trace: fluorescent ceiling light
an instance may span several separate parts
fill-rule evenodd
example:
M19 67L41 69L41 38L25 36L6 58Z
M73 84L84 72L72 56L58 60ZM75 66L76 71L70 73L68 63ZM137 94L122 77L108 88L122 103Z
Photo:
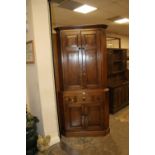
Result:
M85 14L96 10L98 8L90 6L85 4L86 5L83 5L73 10L73 11Z
M122 19L118 19L113 22L120 24L128 23L129 21L129 19L127 18L120 18Z

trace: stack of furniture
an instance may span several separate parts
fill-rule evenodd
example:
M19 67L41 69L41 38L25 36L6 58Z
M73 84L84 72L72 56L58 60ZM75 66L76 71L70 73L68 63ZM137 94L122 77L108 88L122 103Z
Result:
M60 134L67 136L87 136L106 135L109 131L109 106L108 102L109 96L109 90L107 87L107 57L106 42L105 29L108 27L105 25L90 25L86 26L64 27L59 27L55 28L57 34L58 50L54 50L54 62L56 86L57 102L60 130Z
M129 104L129 83L127 75L127 53L126 49L115 48L107 49L108 55L108 83L110 91L110 102L109 100L110 111L111 113L115 113L116 112L124 107Z

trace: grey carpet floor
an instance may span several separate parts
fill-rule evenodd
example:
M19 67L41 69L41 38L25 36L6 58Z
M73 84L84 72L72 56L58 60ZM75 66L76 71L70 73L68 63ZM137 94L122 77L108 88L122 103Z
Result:
M54 145L49 148L47 155L128 155L129 153L129 109L130 108L126 107L125 108L118 112L113 115L110 115L110 134L106 136L102 137L62 137L61 142Z

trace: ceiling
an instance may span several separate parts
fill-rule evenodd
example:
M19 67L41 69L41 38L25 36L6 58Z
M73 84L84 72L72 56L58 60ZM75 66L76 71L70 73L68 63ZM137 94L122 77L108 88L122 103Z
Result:
M127 24L116 24L109 20L107 19L112 18L118 16L125 17L129 18L129 0L73 0L75 1L83 4L87 4L99 8L95 11L87 14L82 14L74 12L72 10L64 8L59 7L60 4L58 3L52 3L52 20L54 27L57 26L79 25L90 24L107 24L108 26L107 31L113 33L125 35L127 35L129 34L128 29L129 31L129 25Z

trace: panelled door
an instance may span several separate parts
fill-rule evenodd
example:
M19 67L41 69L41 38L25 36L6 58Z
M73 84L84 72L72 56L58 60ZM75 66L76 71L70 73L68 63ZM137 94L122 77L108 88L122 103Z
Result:
M85 110L84 125L85 129L90 130L98 130L102 128L103 128L103 104L101 103L89 103L91 104L86 104L85 106Z
M80 31L63 31L61 39L62 47L62 62L63 74L64 88L65 90L78 89L82 89L82 81L81 77L82 63L82 54L80 49L81 45L81 42Z
M99 130L104 128L103 123L104 119L103 114L103 104L101 103L89 103L85 104L85 103L78 104L72 103L73 104L67 103L65 105L65 126L67 130L77 131L80 130Z
M66 31L62 33L62 64L63 72L64 88L65 90L76 89L81 89L85 88L89 89L94 88L98 88L101 86L102 80L101 73L102 61L101 63L102 58L102 54L100 51L100 32L96 30L87 30L77 31L71 30L73 31Z
M84 105L83 104L67 103L66 101L65 106L65 126L67 130L77 130L75 131L81 130L83 129L85 125L84 124L84 117L83 113L84 109Z
M82 74L82 78L84 82L84 87L89 89L94 88L98 88L100 86L101 80L101 64L100 57L101 59L100 46L100 35L99 31L95 30L82 30L81 33L82 48L83 63Z

